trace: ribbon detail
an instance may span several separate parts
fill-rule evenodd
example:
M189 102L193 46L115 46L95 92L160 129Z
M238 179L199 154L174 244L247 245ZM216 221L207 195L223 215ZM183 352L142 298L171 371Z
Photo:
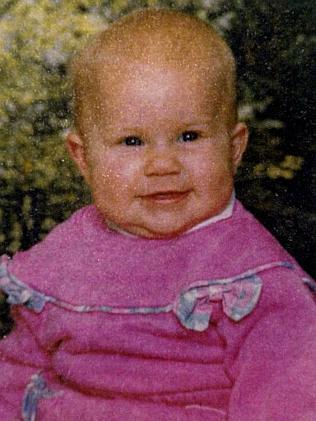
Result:
M253 310L257 303L262 289L262 279L258 276L254 274L243 278L239 278L227 281L226 279L222 280L206 281L205 284L199 283L180 294L173 311L177 316L183 326L189 329L199 331L203 331L208 328L212 313L212 303L217 302L222 302L223 311L228 317L237 322L249 314Z

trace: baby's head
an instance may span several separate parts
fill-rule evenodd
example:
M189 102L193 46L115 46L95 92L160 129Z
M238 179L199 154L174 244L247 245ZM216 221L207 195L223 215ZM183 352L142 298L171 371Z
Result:
M68 150L91 189L94 202L108 224L137 235L149 238L166 238L179 235L201 222L221 212L226 206L232 194L234 176L247 142L247 129L244 124L236 122L235 65L231 51L225 43L207 24L189 15L168 10L148 10L137 11L117 21L101 34L74 59L72 67L75 99L75 131L67 137Z

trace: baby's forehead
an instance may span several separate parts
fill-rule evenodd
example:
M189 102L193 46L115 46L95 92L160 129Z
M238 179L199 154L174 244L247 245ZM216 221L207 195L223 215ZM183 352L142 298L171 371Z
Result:
M145 71L167 70L185 74L187 84L190 80L212 81L213 89L221 90L229 96L234 97L234 76L235 68L233 56L229 48L216 32L205 23L198 19L185 14L168 10L148 10L129 15L117 21L101 34L74 60L73 73L77 112L78 118L84 102L93 102L98 94L102 89L103 82L107 81L107 87L123 78L131 77L142 78Z

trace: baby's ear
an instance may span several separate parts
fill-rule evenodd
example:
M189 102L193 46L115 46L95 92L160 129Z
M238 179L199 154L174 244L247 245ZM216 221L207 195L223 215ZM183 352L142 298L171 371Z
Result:
M247 146L248 140L248 129L245 123L241 122L237 123L232 132L231 136L232 158L233 168L235 174L242 158L244 152Z
M77 133L69 132L66 138L66 145L68 152L70 156L77 166L81 174L84 178L89 185L89 168L87 163L86 152L83 140Z

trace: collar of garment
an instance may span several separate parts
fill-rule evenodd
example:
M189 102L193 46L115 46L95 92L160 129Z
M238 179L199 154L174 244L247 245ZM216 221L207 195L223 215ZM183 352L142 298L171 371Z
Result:
M225 208L218 214L209 218L206 220L196 225L189 230L184 233L184 235L205 227L219 221L227 219L231 217L232 215L236 198L235 197L235 193L234 190L229 201ZM134 238L137 238L137 236L130 233L122 229L111 221L106 221L107 225L110 230L115 231L123 235Z
M277 261L264 264L248 270L240 274L228 278L197 281L181 292L174 302L161 306L140 307L136 306L128 307L117 307L109 305L96 305L72 304L55 297L47 295L31 288L18 279L8 271L9 257L4 255L0 257L0 288L7 296L7 302L12 305L25 305L36 312L40 313L48 302L54 305L70 311L83 313L96 312L102 312L116 314L156 314L173 312L183 327L196 331L203 331L207 329L212 315L212 302L222 302L223 312L236 323L252 312L258 301L262 287L262 280L258 273L278 267L284 267L288 269L295 269L290 262Z

